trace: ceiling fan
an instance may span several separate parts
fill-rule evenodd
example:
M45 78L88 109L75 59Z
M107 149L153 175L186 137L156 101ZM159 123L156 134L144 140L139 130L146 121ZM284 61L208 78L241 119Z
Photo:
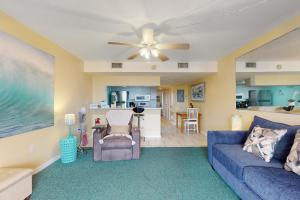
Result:
M148 60L152 57L157 57L162 61L166 61L170 59L167 56L161 52L161 50L172 49L178 49L187 50L191 47L188 43L174 44L161 44L154 40L154 29L144 28L142 32L142 40L141 42L137 44L133 43L113 42L108 42L108 44L116 45L120 45L140 48L138 51L128 57L128 60L132 60L138 57L139 56L141 56Z

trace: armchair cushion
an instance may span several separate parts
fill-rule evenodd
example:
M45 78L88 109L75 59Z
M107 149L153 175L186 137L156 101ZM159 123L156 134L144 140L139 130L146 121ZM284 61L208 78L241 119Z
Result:
M243 144L245 141L247 137L247 131L208 131L208 138L207 136L208 142L208 159L210 164L212 164L212 156L213 158L212 150L214 145L217 144Z
M118 149L131 148L132 146L132 140L130 138L123 136L113 136L111 137L107 137L103 139L103 144L101 144L102 148L105 149Z

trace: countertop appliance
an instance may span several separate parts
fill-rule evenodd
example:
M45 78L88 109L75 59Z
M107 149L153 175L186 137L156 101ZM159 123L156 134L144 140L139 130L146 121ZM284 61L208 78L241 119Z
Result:
M135 107L136 107L136 106L135 102L129 102L129 106L130 108L133 107L131 108Z
M128 106L128 102L129 92L127 91L115 91L111 92L111 104L116 104L116 107L127 108Z
M149 102L151 99L150 95L135 95L135 102Z
M237 93L236 96L236 108L240 109L243 108L248 108L249 102L249 100L244 97L246 96L242 93Z
M241 101L245 101L246 99L245 100L245 95L242 93L237 93L236 96L236 100L237 102Z
M146 108L144 107L150 107L150 102L148 101L149 102L141 101L140 102L136 102L137 106L140 107Z

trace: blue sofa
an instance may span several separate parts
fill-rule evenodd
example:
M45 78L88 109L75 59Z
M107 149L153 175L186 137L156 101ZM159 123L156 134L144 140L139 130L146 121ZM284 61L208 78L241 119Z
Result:
M253 121L248 131L208 131L208 160L214 169L241 199L250 200L278 200L296 200L300 199L300 176L292 172L286 171L283 167L287 156L293 143L294 138L297 130L300 129L300 126L292 126L285 124L273 122L259 117L255 116ZM268 163L256 156L242 150L243 145L249 133L256 125L262 126L260 127L277 129L284 128L288 130L285 136L277 144L273 159Z

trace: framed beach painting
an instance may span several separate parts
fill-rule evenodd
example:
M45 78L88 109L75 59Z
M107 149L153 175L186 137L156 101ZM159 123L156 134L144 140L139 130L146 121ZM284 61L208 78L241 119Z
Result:
M0 138L11 136L47 127L54 126L54 92L53 81L54 57L19 40L18 39L3 32L0 32L0 112Z
M199 83L199 84L192 86L191 93L191 100L194 101L204 101L205 99L205 83Z

